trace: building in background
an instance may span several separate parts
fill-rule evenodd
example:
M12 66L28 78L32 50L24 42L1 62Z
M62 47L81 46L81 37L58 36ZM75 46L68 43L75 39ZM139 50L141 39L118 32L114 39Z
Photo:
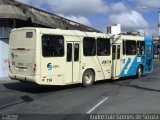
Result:
M116 24L112 26L108 26L107 29L107 33L114 34L120 34L121 32L121 24Z
M8 20L1 22L0 20L0 77L7 77L8 73L8 46L9 42L8 38L11 28L9 25L10 24L6 21Z
M153 40L154 50L154 58L156 58L160 59L160 39L159 35L157 36L153 36Z
M158 35L154 36L153 37L154 53L154 58L158 58L160 61L160 9L159 7L158 14L159 18L158 23Z
M93 32L100 32L100 31L91 27L75 22L70 20L42 10L27 5L13 0L0 0L0 78L3 77L7 77L8 75L8 54L9 34L12 28L28 27L41 27L59 29L64 29L77 30Z

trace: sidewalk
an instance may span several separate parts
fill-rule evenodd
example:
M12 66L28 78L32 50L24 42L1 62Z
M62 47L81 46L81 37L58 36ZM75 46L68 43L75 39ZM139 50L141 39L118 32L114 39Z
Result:
M14 82L14 81L7 77L3 78L0 78L0 84L3 83Z

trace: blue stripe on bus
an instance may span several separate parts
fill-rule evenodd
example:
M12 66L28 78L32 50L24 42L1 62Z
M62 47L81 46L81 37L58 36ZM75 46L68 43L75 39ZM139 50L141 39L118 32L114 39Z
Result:
M120 75L120 77L122 77L126 74L124 74L125 72L125 68L126 70L128 66L131 61L131 58L128 58L126 63L125 64L125 65Z
M138 66L141 65L142 65L144 69L145 60L145 56L142 56L136 55L130 67L131 68L128 68L127 74L125 74L125 70L126 70L128 66L131 61L131 58L128 58L127 62L122 70L121 75L120 73L120 77L124 77L129 76L136 75ZM138 57L141 57L141 62L137 62ZM143 72L144 74L144 71Z
M120 77L124 77L129 76L136 75L138 66L141 65L143 66L143 74L150 73L153 71L153 46L152 39L150 38L146 38L144 39L145 43L145 55L136 55L130 67L130 69L129 67L126 75L125 72L125 71L131 61L131 58L128 58L127 62L125 64L124 68L123 68L121 73L120 76ZM146 48L147 46L151 46L152 48L152 54L149 56L146 55ZM147 65L146 65L147 63L147 59L151 60L150 67L151 67L149 71L147 71ZM141 62L137 62L138 57L141 57Z

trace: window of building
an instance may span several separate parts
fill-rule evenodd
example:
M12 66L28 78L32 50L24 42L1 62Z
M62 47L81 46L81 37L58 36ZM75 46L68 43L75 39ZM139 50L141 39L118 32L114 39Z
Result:
M83 52L84 56L95 56L96 54L96 43L95 38L89 37L84 37L83 42Z
M9 38L9 33L10 35L11 28L7 27L0 27L0 37L3 38Z
M145 49L144 51L145 46L145 42L143 41L137 41L137 54L141 54L140 55L144 54L144 53Z
M100 56L105 56L110 55L110 39L100 38L98 38L97 41L97 55Z
M126 40L126 55L136 55L136 41L132 40Z
M0 27L0 38L2 38L2 27Z
M42 53L43 57L60 57L64 56L64 40L63 36L57 35L43 35L42 38Z

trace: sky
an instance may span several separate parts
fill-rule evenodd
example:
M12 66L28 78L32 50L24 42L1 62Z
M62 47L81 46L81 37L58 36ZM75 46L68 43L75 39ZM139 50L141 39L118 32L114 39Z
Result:
M141 32L141 35L150 37L156 35L158 35L158 10L160 7L160 0L16 0L27 4L44 10L61 16L72 20L81 23L95 28L103 32L106 32L107 26L113 25L116 24L121 24L122 28L122 32L133 31L137 31Z

